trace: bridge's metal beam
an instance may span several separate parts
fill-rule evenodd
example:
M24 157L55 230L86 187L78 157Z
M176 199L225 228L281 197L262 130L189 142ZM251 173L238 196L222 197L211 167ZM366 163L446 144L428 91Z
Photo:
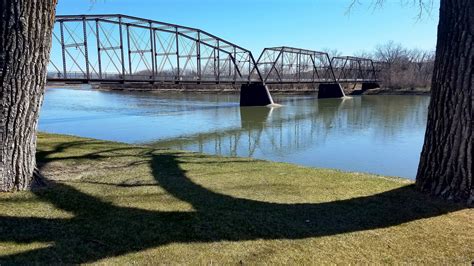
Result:
M352 56L337 56L332 58L335 59L346 60L359 61L373 61L373 60L369 58L365 58Z
M150 83L150 80L144 78L148 77L148 75L131 75L129 78L128 76L124 82L123 78L118 75L116 78L111 78L105 77L105 73L103 78L91 78L89 79L85 78L71 77L65 80L64 78L54 75L50 73L47 78L49 82L63 82L72 84L85 83L95 83L99 84L114 83L124 83L133 84L137 83L140 84L146 83ZM189 78L184 79L180 79L180 83L185 84L195 84L199 81L199 84L216 84L216 80L206 79L198 80ZM231 78L220 79L220 84L247 84L250 83L246 80L234 80ZM156 76L156 79L152 82L162 84L174 84L176 81L163 78L165 76ZM82 75L83 77L82 73L78 73Z
M298 48L285 46L280 46L282 47L274 47L264 48L268 50L273 50L278 51L282 50L285 52L296 53L301 54L305 54L309 55L313 54L325 56L328 55L326 52L318 51L311 50Z

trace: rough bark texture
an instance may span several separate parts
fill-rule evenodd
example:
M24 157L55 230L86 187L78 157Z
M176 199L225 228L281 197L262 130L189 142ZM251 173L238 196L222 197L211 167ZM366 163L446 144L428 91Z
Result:
M472 132L473 128L474 48L474 0L441 0L440 15L438 30L438 37L431 101L429 109L427 130L416 181L418 188L435 196L451 200L466 202L471 205L474 199L473 174L473 137Z
M10 191L27 189L32 186L35 166L36 138L37 125L39 112L43 97L46 74L46 67L48 63L51 43L51 36L55 13L56 0L0 0L0 94L1 101L0 112L0 191Z

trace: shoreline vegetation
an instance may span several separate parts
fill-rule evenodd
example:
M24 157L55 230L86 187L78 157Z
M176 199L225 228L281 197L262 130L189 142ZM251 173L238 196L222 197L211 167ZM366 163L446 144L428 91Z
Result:
M48 187L26 192L0 194L0 264L21 263L50 263L73 264L80 263L141 264L157 262L165 264L258 264L381 263L470 264L474 256L472 245L474 238L474 209L433 199L416 191L411 181L404 179L305 167L290 164L235 157L222 157L150 146L141 146L62 135L39 133L37 157L38 166L47 180Z

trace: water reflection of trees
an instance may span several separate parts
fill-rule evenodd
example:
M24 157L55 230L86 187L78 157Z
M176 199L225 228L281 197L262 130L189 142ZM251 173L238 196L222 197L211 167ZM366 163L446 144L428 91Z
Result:
M187 149L221 155L252 157L258 150L261 154L284 155L300 151L322 144L331 136L370 134L374 141L385 141L402 135L404 130L424 128L428 103L428 97L404 96L364 96L345 99L337 99L317 100L310 98L301 98L287 102L289 106L281 108L253 107L246 107L240 108L241 125L212 132L195 134L159 141L154 145L178 149Z

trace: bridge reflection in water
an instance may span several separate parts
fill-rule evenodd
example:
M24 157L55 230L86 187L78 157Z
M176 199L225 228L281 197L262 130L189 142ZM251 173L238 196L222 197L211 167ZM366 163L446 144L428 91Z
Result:
M195 151L226 156L238 156L262 158L280 161L287 161L314 166L334 167L347 161L347 167L337 167L349 170L365 170L364 166L375 169L374 165L380 164L381 170L385 167L383 162L374 161L378 158L400 160L412 158L409 163L414 164L409 174L401 171L399 176L413 177L419 151L408 154L404 150L403 146L409 146L411 137L420 138L419 142L412 146L415 150L420 149L423 135L422 130L425 125L428 98L410 97L401 97L394 100L381 96L376 97L358 97L342 99L330 99L315 101L310 97L302 97L279 100L293 108L241 107L240 112L241 125L210 132L187 135L155 142L154 145L176 149ZM384 146L394 142L401 147L398 154L390 154L389 148L385 154L377 154ZM412 129L418 133L411 132L410 138L404 139L405 131ZM351 169L351 165L356 161L363 169ZM335 148L332 152L327 150L331 147ZM317 149L324 150L318 153ZM394 171L392 175L398 175Z

